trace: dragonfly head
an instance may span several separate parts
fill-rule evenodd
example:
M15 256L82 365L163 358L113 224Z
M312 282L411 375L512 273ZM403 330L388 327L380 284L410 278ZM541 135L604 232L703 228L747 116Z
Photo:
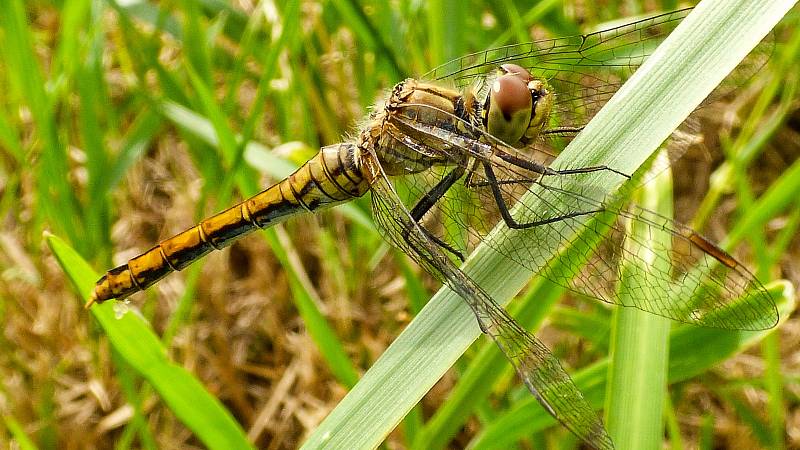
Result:
M486 130L492 135L511 145L534 140L542 129L549 116L553 101L553 95L550 88L544 80L534 78L529 71L516 64L503 64L498 69L498 73L491 86L483 108L483 119Z

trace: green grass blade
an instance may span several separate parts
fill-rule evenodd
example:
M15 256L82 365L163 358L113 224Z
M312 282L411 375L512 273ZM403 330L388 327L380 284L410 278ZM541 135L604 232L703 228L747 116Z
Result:
M688 115L767 33L791 7L793 2L727 0L702 3L646 62L555 162L560 166L582 167L602 163L632 174ZM461 299L447 289L442 289L375 364L359 383L309 438L303 448L360 448L377 446L405 415L480 334L473 316ZM482 246L466 263L465 270L495 298L503 303L517 292L530 277L528 273ZM598 177L596 185L610 191L616 186L616 180ZM528 206L536 207L535 201L527 198Z
M771 445L771 441L770 430L760 416L761 411L756 410L752 407L734 396L728 395L723 395L727 403L733 406L738 416L748 427L751 431L755 442L758 442L762 448L769 448L773 450L778 450L782 447L779 445Z
M749 211L747 215L743 217L739 225L733 228L723 244L723 249L743 239L754 229L765 226L767 222L786 209L796 204L796 193L800 191L800 159L786 169L762 196L756 206Z
M613 318L607 404L605 410L607 428L618 449L660 449L663 443L663 404L666 393L666 383L669 351L667 346L671 321L633 308L615 308ZM640 190L641 199L636 199L637 203L666 217L672 217L671 171L664 171L653 181ZM660 241L659 247L669 248L671 236L665 233L648 236L647 231L632 225L631 233L640 234L639 239L625 240L631 247L655 238ZM623 268L623 273L636 270L638 279L645 276L649 269L643 262L642 266L631 265ZM630 249L638 254L647 254L646 249ZM631 277L624 277L622 281L623 286ZM624 287L621 292L633 292ZM653 262L659 261L653 256Z
M17 69L8 72L12 95L29 111L36 130L38 159L36 166L36 181L40 195L36 213L70 237L71 241L80 244L80 235L79 210L73 188L68 181L69 165L66 147L61 138L55 112L57 101L47 89L47 83L34 50L34 41L33 30L28 26L24 2L17 0L3 3L3 12L0 16L0 26L3 30L3 40L0 44L0 50L7 66Z
M38 448L30 436L28 436L19 422L10 414L4 414L2 417L3 423L13 438L13 442L8 443L10 448L18 448L21 450L35 450Z
M161 116L152 110L146 109L136 116L130 127L126 131L121 144L119 153L116 155L115 160L104 177L105 185L97 188L98 192L108 192L115 188L122 180L127 172L146 150L153 140L155 135L161 131Z
M131 367L150 383L170 410L209 448L217 449L252 448L240 426L220 402L205 389L200 382L187 371L169 360L165 349L150 327L137 314L129 313L117 319L113 310L114 301L101 305L96 305L89 311L97 320L113 346ZM72 281L84 299L88 297L98 276L82 258L60 238L50 235L47 242L62 268Z
M765 338L762 347L762 351L765 361L765 370L764 379L765 387L769 395L769 401L767 409L767 413L769 432L768 446L777 450L785 447L786 444L784 435L784 431L786 420L786 401L781 370L780 349L780 342L778 333L772 333Z
M665 410L666 434L670 442L669 448L673 450L682 450L684 447L683 439L680 433L680 428L676 410L671 398L668 394L665 398Z
M352 0L337 0L330 3L341 14L344 23L347 23L362 42L370 48L375 49L377 54L386 59L391 69L392 75L400 78L407 76L400 59L389 45L385 42L381 31L375 28L356 1Z
M126 425L122 434L115 442L115 449L124 449L131 448L133 440L138 437L142 448L149 450L157 448L155 437L147 424L146 414L143 410L142 401L152 395L152 389L147 385L141 385L140 380L134 369L126 362L119 352L113 351L112 360L117 369L116 374L121 389L133 410L131 421Z
M456 0L436 0L427 2L428 14L428 27L429 47L432 65L438 65L464 54L464 44L463 39L465 35L458 30L466 23L467 10L463 2Z

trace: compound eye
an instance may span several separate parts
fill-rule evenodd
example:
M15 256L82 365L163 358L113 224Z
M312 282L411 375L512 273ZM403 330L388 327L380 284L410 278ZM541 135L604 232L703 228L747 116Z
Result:
M532 74L526 69L516 64L511 63L507 63L500 66L500 70L505 74L511 74L515 75L521 79L527 84L529 82L533 80Z
M494 80L489 95L486 113L486 128L489 133L511 145L517 143L527 129L531 119L534 105L530 90L526 81L515 73L507 73Z
M491 94L494 107L498 108L505 118L509 120L521 110L526 110L529 114L531 105L531 94L526 83L518 77L514 75L507 75L498 78L493 84Z

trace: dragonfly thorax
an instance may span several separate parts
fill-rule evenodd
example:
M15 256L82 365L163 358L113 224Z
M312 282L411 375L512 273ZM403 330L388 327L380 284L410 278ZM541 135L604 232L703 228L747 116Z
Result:
M378 105L369 125L360 135L360 146L373 150L379 159L385 174L392 176L424 172L434 167L464 165L471 156L486 157L492 150L492 140L497 139L508 145L520 148L534 141L548 120L553 103L553 94L548 84L516 64L503 64L492 77L483 78L469 89L461 91L425 81L409 79L397 84L386 101Z
M484 102L482 118L484 127L488 133L510 145L514 146L533 141L540 133L549 116L553 102L553 93L545 81L534 77L525 69L515 64L504 64L498 68L496 76L492 81Z

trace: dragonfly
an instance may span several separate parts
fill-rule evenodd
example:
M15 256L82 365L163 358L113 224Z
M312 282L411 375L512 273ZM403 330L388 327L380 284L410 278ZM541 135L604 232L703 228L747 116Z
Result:
M223 248L250 232L277 224L297 215L317 212L371 193L373 217L385 238L459 295L473 311L482 332L493 339L543 408L591 448L614 448L602 422L557 359L539 339L519 325L480 285L458 268L472 249L483 242L515 263L579 293L610 304L628 306L686 323L735 330L763 330L777 325L778 313L774 300L759 281L742 263L691 228L636 205L627 205L623 196L596 194L586 177L604 172L626 182L632 177L607 166L554 169L546 163L560 139L574 137L659 43L691 10L670 12L593 33L506 46L464 56L438 67L418 79L403 80L375 107L355 140L325 147L290 176L250 198L158 244L102 276L85 306L127 297L150 286L173 271L180 271L209 252ZM561 264L553 264L553 249L575 239L601 241L588 255L561 255ZM626 234L626 221L646 231L643 235L668 234L667 243ZM623 284L623 267L632 263L649 268L645 274L627 273ZM519 199L524 195L537 197L539 207L529 207ZM490 232L515 238L486 240Z

